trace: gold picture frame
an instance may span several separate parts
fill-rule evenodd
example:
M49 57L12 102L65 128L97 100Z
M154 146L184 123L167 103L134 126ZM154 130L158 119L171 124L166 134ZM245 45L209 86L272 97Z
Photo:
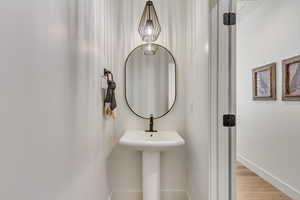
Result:
M256 68L252 70L252 80L253 100L259 100L263 101L268 100L275 100L277 99L276 94L276 63L272 63L267 65Z
M282 61L282 100L287 101L300 101L300 56L296 56L296 57L289 58Z

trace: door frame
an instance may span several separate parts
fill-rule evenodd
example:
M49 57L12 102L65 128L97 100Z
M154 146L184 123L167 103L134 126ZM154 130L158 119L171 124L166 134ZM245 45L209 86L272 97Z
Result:
M232 12L236 13L236 0L212 0L210 8L210 75L211 119L210 152L210 168L209 179L210 181L209 200L236 200L235 174L236 146L236 128L223 127L223 114L236 114L236 26L227 26L223 24L223 14L227 12Z

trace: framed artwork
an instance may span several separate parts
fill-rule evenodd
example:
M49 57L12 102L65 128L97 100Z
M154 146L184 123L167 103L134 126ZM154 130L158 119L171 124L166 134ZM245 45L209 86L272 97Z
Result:
M272 63L270 64L256 68L252 70L252 74L253 100L276 100L276 63Z
M282 100L289 101L300 101L300 55L296 57L290 58L282 61L282 88Z

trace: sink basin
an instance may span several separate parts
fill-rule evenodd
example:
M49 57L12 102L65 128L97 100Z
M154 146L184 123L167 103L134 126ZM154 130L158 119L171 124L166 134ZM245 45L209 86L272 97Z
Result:
M172 147L183 145L185 142L181 136L175 131L165 131L151 132L146 132L142 130L129 130L124 133L119 142L119 143L130 148L138 151L142 151L143 190L143 200L160 200L160 152L163 151L168 150Z
M160 131L151 133L140 130L127 130L121 138L119 144L124 145L139 151L163 151L167 150L172 147L183 145L185 142L181 136L175 131Z

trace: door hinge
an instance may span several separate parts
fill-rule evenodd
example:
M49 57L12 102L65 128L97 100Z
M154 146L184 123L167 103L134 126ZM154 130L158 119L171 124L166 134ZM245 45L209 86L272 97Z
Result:
M229 13L224 13L223 16L223 24L226 25L236 25L236 13L228 12Z
M235 127L236 125L236 116L233 114L225 114L227 115L223 115L223 126L226 127Z

